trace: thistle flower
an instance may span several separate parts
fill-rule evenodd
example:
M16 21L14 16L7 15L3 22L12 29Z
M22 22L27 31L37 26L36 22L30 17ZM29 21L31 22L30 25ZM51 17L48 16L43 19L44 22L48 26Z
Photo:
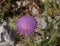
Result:
M29 35L33 32L36 27L37 23L35 19L29 15L26 15L22 17L17 20L17 24L16 22L18 32L19 32L23 35Z

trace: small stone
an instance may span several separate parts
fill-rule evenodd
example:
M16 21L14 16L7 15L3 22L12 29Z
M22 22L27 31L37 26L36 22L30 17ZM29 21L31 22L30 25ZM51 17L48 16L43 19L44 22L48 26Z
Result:
M46 38L47 39L49 39L48 35Z

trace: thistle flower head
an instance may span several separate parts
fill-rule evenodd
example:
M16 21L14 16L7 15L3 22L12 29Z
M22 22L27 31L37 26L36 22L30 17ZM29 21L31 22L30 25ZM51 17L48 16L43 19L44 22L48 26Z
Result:
M36 20L32 17L28 15L26 15L22 17L17 20L17 25L16 23L17 27L18 32L19 32L23 35L29 35L33 32L36 27Z

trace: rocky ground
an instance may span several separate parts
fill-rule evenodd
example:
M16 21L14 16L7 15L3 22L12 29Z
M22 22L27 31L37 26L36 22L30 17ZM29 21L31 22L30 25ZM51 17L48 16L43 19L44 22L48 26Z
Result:
M52 1L54 0L48 0L50 1L46 0L33 0L35 1L29 0L4 0L0 1L0 46L60 46L60 24L59 26L60 22L60 0ZM16 31L16 22L18 18L24 16L26 14L31 14L32 17L36 19L37 23L37 26L34 33L30 36L28 37L30 38L26 37L25 37L20 34L18 34L20 33Z

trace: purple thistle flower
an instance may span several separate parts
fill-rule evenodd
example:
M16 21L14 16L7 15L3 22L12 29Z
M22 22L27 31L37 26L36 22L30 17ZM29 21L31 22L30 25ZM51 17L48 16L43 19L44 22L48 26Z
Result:
M33 32L36 27L37 23L35 19L29 15L26 15L22 17L17 20L17 28L18 32L19 32L23 35L29 35Z

